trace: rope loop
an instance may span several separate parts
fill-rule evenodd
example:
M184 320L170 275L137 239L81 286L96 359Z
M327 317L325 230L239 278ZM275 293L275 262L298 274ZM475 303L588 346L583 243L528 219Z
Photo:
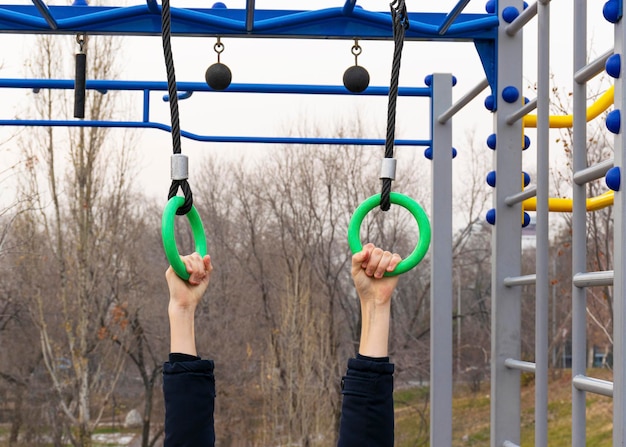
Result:
M193 197L190 185L189 184L186 179L181 180L172 180L168 196L168 200L172 198L177 195L179 188L183 191L184 197L184 201L183 205L176 210L176 215L184 215L188 213L191 209L193 205Z

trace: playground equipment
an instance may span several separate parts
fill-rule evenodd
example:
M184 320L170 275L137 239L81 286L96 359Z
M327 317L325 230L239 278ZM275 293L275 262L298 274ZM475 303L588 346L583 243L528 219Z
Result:
M494 117L494 171L499 175L494 187L492 263L491 447L514 447L520 445L520 370L535 374L535 446L546 446L548 429L547 398L548 363L549 237L549 212L556 207L572 211L573 232L572 325L572 446L586 446L585 395L590 392L613 397L613 446L626 446L626 346L624 336L626 320L626 249L626 197L620 189L621 171L626 155L620 112L626 100L620 61L626 42L621 0L608 0L602 9L609 25L614 27L614 48L593 62L587 62L587 1L573 0L574 24L573 111L569 117L550 118L549 44L538 46L537 98L521 106L524 25L537 16L539 42L549 42L550 1L543 0L527 5L521 0L486 1L486 14L463 14L469 0L460 0L448 14L408 12L410 25L405 34L405 40L472 42L480 57L486 78L453 104L452 97L453 76L438 72L429 77L426 87L399 87L398 96L430 98L431 136L422 140L396 140L395 145L427 147L425 154L432 162L431 323L431 446L443 447L452 445L452 117L488 87L492 90L484 104ZM346 0L342 6L312 11L259 10L248 0L244 9L236 10L220 7L172 9L172 35L177 36L357 40L392 40L390 13L368 11L357 6L357 0ZM160 36L159 7L156 0L146 0L144 4L127 7L48 6L41 0L33 0L33 5L0 5L0 33L99 34L135 36ZM614 288L614 381L610 382L586 376L586 287L612 284ZM150 121L150 91L169 91L164 82L86 80L84 88L99 90L136 90L144 92L143 118L136 121L45 120L1 119L2 126L91 126L152 128L171 131L171 126ZM611 194L615 213L613 272L586 272L586 212L596 206L594 199L607 205ZM566 206L549 198L549 128L556 124L573 126L573 196ZM587 167L586 124L614 103L614 109L607 119L607 128L615 133L614 160ZM383 139L254 137L202 135L181 131L181 136L201 141L316 144L385 145ZM223 91L283 94L348 95L363 87L364 81L355 86L229 84ZM535 359L531 362L520 360L521 304L521 285L536 286ZM536 274L521 275L521 208L529 209L532 197L536 208L537 234ZM528 146L523 127L537 127L537 176L534 187L522 188L522 149ZM74 89L75 80L27 79L0 79L0 88ZM587 106L586 83L605 69L614 78L614 90L607 91L592 107ZM585 184L606 175L612 191L597 198L586 198ZM169 98L215 90L205 83L179 82L178 92L169 92ZM369 85L369 79L360 96L387 96L389 88ZM535 118L526 115L536 109Z

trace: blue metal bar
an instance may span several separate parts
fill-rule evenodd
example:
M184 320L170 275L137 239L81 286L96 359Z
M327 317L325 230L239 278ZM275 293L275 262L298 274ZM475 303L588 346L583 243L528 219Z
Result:
M35 5L50 27L50 28L54 30L59 29L56 21L52 15L47 5L41 0L32 0L34 5Z
M344 86L285 84L232 84L224 92L251 93L300 94L343 95L356 95L347 90ZM166 82L156 81L129 81L107 80L87 80L86 88L90 90L116 90L135 91L139 90L164 91L168 90ZM0 88L57 89L74 89L74 81L61 79L24 79L9 78L0 80ZM211 92L213 91L205 82L177 82L177 86L180 91L193 92ZM426 87L399 87L399 96L416 97L429 97L432 91ZM358 96L387 96L389 88L384 86L370 86Z
M443 23L439 26L438 31L438 35L444 35L448 30L453 23L455 19L459 16L464 9L466 7L470 0L459 0L458 2L452 10L446 17Z
M344 15L348 15L352 13L356 4L356 0L346 0L342 11Z
M499 21L498 17L494 15L488 16L465 22L452 24L445 36L460 35L467 33L472 33L484 30L494 29L498 27Z
M352 39L357 35L361 39L389 39L393 38L389 13L367 11L361 8L350 9L351 0L347 0L345 6L308 11L254 10L254 29L250 29L250 15L248 9L206 9L172 8L172 33L176 35L195 36L210 36L223 35L237 36L323 38ZM85 8L62 6L49 6L50 14L56 17L57 29L51 29L34 6L16 5L0 6L0 32L25 33L53 32L63 34L73 34L79 32L108 35L160 35L161 29L156 0L146 0L146 4L123 7L92 6ZM494 40L498 23L497 16L490 14L462 14L443 37L438 34L439 24L444 17L442 13L409 13L410 27L405 36L405 40L428 40L456 38L462 40Z
M205 12L200 12L193 10L177 8L171 8L171 15L173 20L184 20L193 23L197 23L203 26L213 26L222 28L243 34L247 33L245 22L244 20L233 20L220 16ZM175 22L172 25L172 33L176 32ZM224 11L223 8L217 11Z
M193 92L194 91L184 91L186 92L179 93L178 92L177 97L180 101L181 100L187 99L192 96ZM165 95L163 95L163 101L165 102L169 102L169 95L167 94Z
M329 8L325 9L309 11L297 12L283 16L262 20L257 22L256 27L257 31L261 31L274 29L278 29L286 27L298 26L308 24L313 21L322 21L339 17L343 17L343 10L339 8ZM368 13L377 18L380 16L379 20L385 22L385 25L391 27L391 21L390 16L379 13Z
M147 7L150 13L151 12L153 14L160 14L161 12L156 0L146 0Z
M457 35L465 33L471 33L479 31L492 30L498 27L499 21L495 15L485 15L460 23L451 25L446 35ZM410 38L412 33L420 34L431 38L440 37L439 32L439 27L433 24L411 19L409 14L409 19L410 26L406 33L405 38ZM384 27L391 27L391 20L389 15L381 13L373 13L365 10L355 9L352 13L351 17L376 25Z
M340 138L274 137L252 136L233 136L201 135L186 131L181 131L181 136L195 141L223 143L247 143L280 144L321 145L346 145L369 146L384 146L386 140L382 139ZM165 124L154 122L121 121L47 120L14 120L0 120L0 126L48 127L87 127L110 128L132 128L155 129L171 132L171 126ZM426 147L432 145L431 140L396 140L395 145L400 146L411 146Z
M143 122L149 122L150 102L150 90L146 89L143 92Z

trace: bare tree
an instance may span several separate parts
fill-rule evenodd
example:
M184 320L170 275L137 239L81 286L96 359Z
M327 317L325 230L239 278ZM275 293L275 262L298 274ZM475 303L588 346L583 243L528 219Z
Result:
M128 171L127 146L117 160L107 153L106 128L80 128L68 132L64 142L51 127L41 132L33 132L22 145L25 155L40 162L31 167L25 188L37 195L35 208L40 211L30 214L27 225L32 233L43 233L42 246L31 248L31 263L41 272L48 273L45 283L37 272L30 275L31 313L39 331L44 363L57 396L57 403L67 427L64 434L75 446L90 446L92 433L102 416L122 369L124 356L108 339L102 337L100 327L119 303L113 288L118 284L127 284L132 280L124 262L125 244L130 236L125 221L125 212L129 210L128 184L123 182ZM30 67L34 75L53 79L62 70L58 37L39 36L39 52ZM111 38L96 38L89 44L90 78L110 76L118 42ZM54 91L40 91L35 98L36 110L43 118L50 119L62 113L70 101L67 94ZM87 100L87 115L93 119L108 119L113 113L111 94L89 93ZM108 174L113 174L115 181L108 182Z

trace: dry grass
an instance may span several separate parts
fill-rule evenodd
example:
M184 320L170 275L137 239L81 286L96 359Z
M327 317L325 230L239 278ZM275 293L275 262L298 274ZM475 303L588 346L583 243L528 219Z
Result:
M466 386L458 385L454 391L453 408L453 447L489 446L490 432L490 408L489 383L485 382L479 392L473 394ZM428 446L429 440L428 425L429 417L427 404L428 388L417 389L413 388L396 392L396 447L411 447ZM548 444L552 447L571 447L571 370L555 370L552 375L549 385L548 428L549 433ZM612 399L605 397L587 393L587 438L586 445L597 447L610 447L612 443ZM521 393L521 447L534 446L534 397L535 390L532 378L524 377ZM611 372L607 370L591 370L589 376L611 380Z

